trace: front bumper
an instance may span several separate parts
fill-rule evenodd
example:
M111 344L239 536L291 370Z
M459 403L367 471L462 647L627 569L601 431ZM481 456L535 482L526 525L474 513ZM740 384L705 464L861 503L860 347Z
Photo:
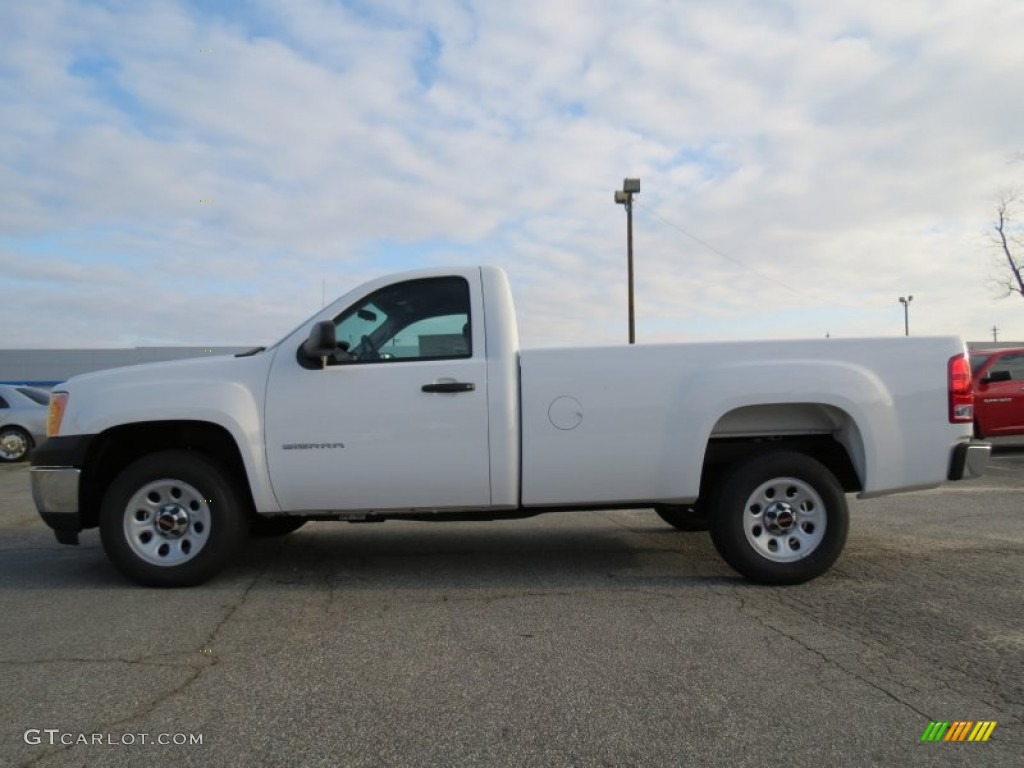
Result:
M78 544L78 534L82 529L79 507L79 484L81 472L77 467L31 467L30 474L33 500L44 522L55 531L56 538L60 543L71 544Z
M980 441L972 441L958 444L953 448L948 476L949 480L954 481L979 477L983 475L991 453L991 444Z
M89 435L50 438L38 446L31 456L30 478L34 503L44 522L54 531L58 542L66 544L78 544L78 534L83 528L80 505L81 467L84 463L86 454L94 436Z

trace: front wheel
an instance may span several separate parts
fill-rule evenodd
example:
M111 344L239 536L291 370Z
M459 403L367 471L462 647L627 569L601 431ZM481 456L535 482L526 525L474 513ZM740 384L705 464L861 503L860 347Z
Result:
M101 506L100 519L101 540L108 557L123 574L141 584L162 587L185 587L204 582L220 571L237 551L245 536L247 523L239 493L223 469L212 460L200 454L182 451L166 451L145 456L123 469L108 489Z
M844 548L848 530L848 512L844 492L833 474L821 463L803 454L789 451L778 451L749 458L722 476L715 492L714 512L711 516L711 535L715 547L730 566L752 581L772 585L795 584L809 581L829 569Z

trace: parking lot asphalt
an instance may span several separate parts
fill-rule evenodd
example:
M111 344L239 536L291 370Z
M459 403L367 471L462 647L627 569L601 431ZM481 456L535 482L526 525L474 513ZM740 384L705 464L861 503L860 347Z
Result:
M707 535L675 532L648 511L552 514L519 521L468 523L311 524L282 540L253 542L235 565L209 584L188 590L153 590L126 583L108 563L93 530L77 548L58 545L32 509L26 466L0 466L0 765L642 766L1019 765L1024 751L1024 451L1002 451L984 478L936 490L852 503L848 549L830 573L808 584L775 589L747 584L721 563ZM997 721L985 743L921 742L930 721Z

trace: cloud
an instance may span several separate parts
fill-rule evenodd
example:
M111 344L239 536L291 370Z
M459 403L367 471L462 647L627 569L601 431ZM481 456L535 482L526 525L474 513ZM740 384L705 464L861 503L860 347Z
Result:
M993 266L983 238L997 189L1023 174L1008 158L1018 151L1023 105L1012 94L1023 61L1024 9L1004 2L778 2L499 3L387 1L368 5L310 0L283 3L89 2L47 0L0 10L0 285L10 311L3 346L136 343L265 344L316 309L323 282L336 294L381 271L445 263L493 263L508 267L519 304L526 344L608 343L625 339L624 213L611 194L626 174L643 178L636 223L638 337L644 340L901 333L903 312L895 297L914 292L913 330L983 336L994 322L1024 340L1024 305L994 301L987 280Z

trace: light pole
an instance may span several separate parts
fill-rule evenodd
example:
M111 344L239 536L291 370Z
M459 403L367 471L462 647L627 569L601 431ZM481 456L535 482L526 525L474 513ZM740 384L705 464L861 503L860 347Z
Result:
M913 299L913 295L909 295L906 297L899 297L899 302L903 305L905 318L905 335L909 337L909 307L910 303Z
M628 281L628 324L629 344L635 344L634 280L633 257L632 215L633 195L640 192L640 178L625 178L623 184L623 189L615 191L614 197L615 203L624 205L627 213L627 259Z

